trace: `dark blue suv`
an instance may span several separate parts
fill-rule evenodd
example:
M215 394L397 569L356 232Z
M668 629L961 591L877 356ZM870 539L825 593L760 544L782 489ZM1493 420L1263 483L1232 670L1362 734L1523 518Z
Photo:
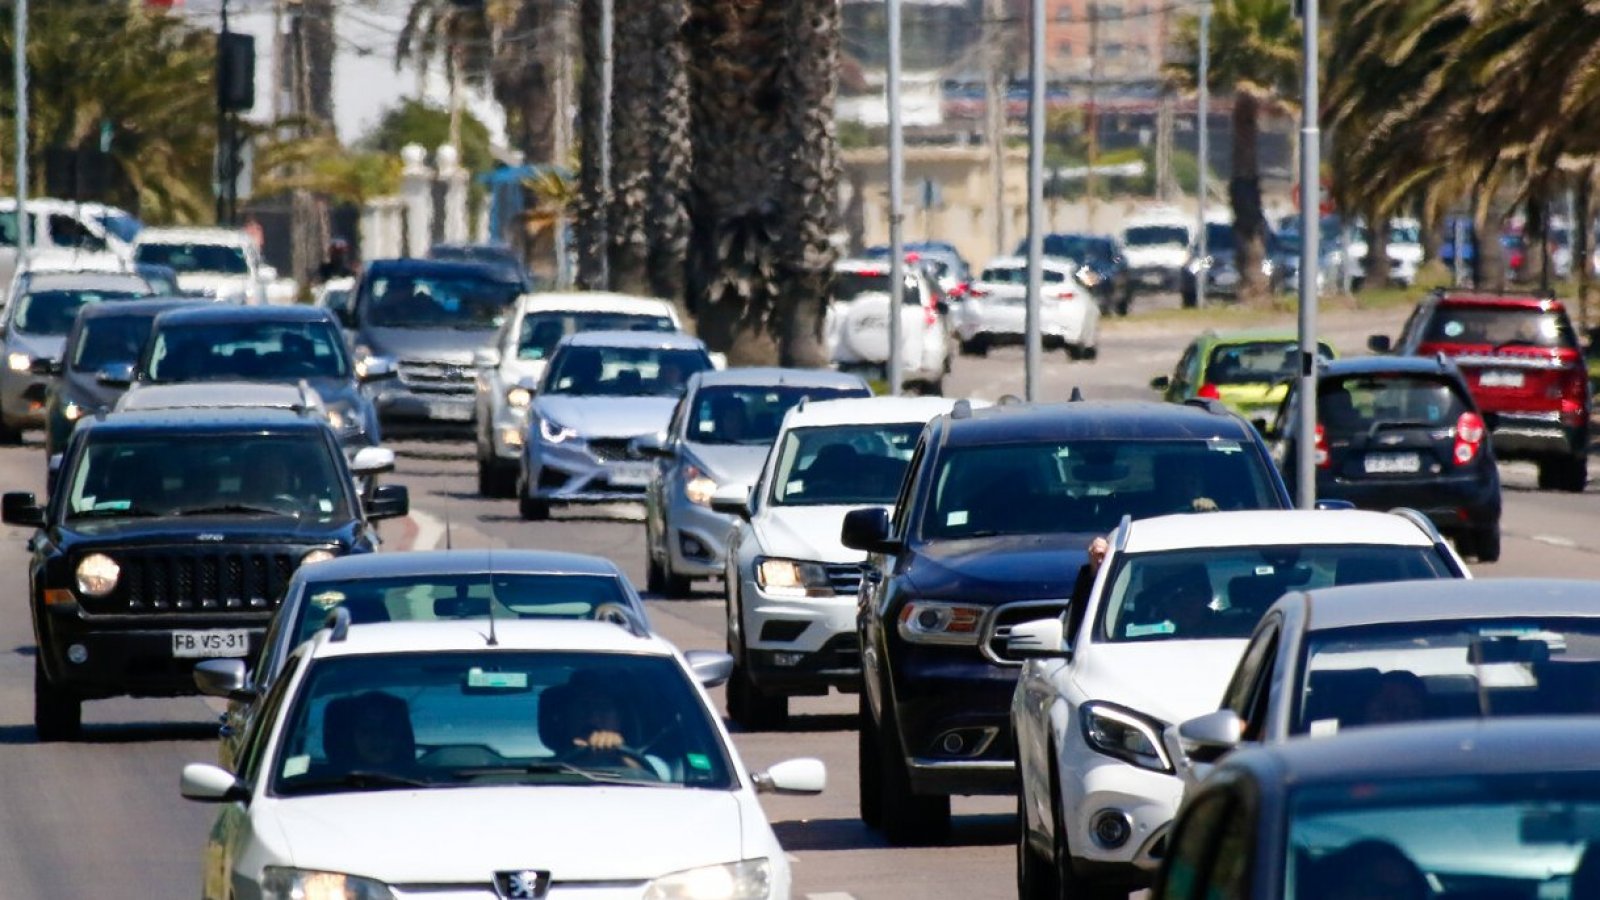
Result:
M863 820L898 844L940 840L948 829L951 794L1010 794L1015 788L1014 746L1008 713L1020 663L1005 650L1010 629L1019 623L1061 613L1069 604L1092 537L1107 533L1125 516L1141 517L1204 509L1278 509L1290 506L1289 494L1255 428L1217 403L1074 402L1050 405L1009 405L973 412L963 404L926 426L891 514L880 507L853 511L845 519L842 542L869 554L857 611L863 673L860 733L860 807Z

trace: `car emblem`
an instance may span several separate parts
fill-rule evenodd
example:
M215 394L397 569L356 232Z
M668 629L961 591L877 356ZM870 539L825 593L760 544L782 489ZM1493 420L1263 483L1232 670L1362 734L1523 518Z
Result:
M1390 446L1399 444L1404 440L1403 436L1391 434L1389 435L1379 435L1378 442L1383 445Z
M542 900L548 892L550 881L550 872L538 870L521 870L517 871L495 872L494 883L496 895L504 900L521 900L525 898L532 900Z
M197 536L197 540L203 542L220 542L225 540L225 535L218 533L202 533Z

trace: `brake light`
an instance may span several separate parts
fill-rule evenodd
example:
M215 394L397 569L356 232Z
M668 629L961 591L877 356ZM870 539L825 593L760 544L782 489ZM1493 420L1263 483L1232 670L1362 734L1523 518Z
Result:
M948 298L953 300L958 299L968 294L970 288L970 284L962 282L955 285L948 292Z
M1315 441L1314 454L1314 462L1317 468L1328 468L1331 464L1331 456L1325 433L1325 427L1321 424L1316 424L1314 434Z
M1051 296L1058 300L1070 300L1076 295L1071 289L1062 289Z
M1196 394L1197 398L1205 399L1220 400L1221 398L1220 392L1216 385L1208 382L1201 385Z
M975 298L981 298L989 296L990 292L974 285L968 285L966 288L966 295Z
M938 321L938 314L936 308L931 306L924 306L923 309L925 321L925 325L930 327L936 325Z
M1472 412L1463 412L1458 418L1455 429L1456 438L1453 450L1453 458L1457 465L1464 465L1471 462L1477 455L1485 435L1485 426L1480 416Z

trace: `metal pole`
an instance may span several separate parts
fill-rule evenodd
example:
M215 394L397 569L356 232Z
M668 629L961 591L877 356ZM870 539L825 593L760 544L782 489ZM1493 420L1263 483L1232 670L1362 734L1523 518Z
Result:
M902 392L902 369L901 322L905 281L904 265L905 261L903 228L904 152L900 91L901 83L901 0L887 0L888 64L886 87L886 102L889 136L890 309L887 315L888 340L887 377L889 394L894 397Z
M1046 3L1042 0L1031 1L1028 188L1027 283L1025 318L1025 399L1030 402L1038 399L1042 347L1040 313L1042 287L1043 183L1046 84L1045 55Z
M1208 135L1209 105L1209 35L1211 8L1210 2L1201 4L1199 15L1199 45L1197 119L1197 221L1195 289L1195 302L1197 306L1205 306L1208 269L1208 248L1206 218L1209 139Z
M16 187L17 245L16 272L26 268L30 242L30 219L25 211L28 192L28 112L26 47L27 41L28 0L15 0L14 49L16 124Z
M1319 243L1320 157L1318 55L1318 0L1304 0L1303 33L1303 90L1301 136L1301 223L1302 237L1300 271L1299 333L1301 357L1299 418L1297 436L1296 496L1301 509L1315 509L1315 433L1317 417L1317 340L1316 336L1318 247Z
M600 250L597 262L599 271L599 289L610 289L609 255L611 242L609 215L612 201L611 140L613 121L614 68L613 61L614 39L614 0L600 0L600 49L599 76L602 99L600 107L600 145L597 149L598 189L601 207L598 211L598 230L600 237Z

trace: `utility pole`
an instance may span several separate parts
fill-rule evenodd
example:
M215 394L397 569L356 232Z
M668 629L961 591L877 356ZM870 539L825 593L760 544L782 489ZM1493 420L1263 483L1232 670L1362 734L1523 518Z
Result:
M26 268L31 237L26 206L28 191L28 134L29 112L27 90L27 78L28 72L26 58L28 11L28 0L16 0L14 30L14 74L16 121L16 159L15 163L16 181L17 252L15 270L20 272Z
M1047 21L1045 0L1031 0L1030 23L1030 79L1028 180L1027 290L1025 304L1025 400L1032 402L1038 399L1042 345L1040 313L1042 289L1043 183L1046 82L1045 62Z
M600 50L599 73L601 99L600 110L600 146L596 149L598 190L601 208L597 210L600 251L598 260L599 282L596 289L607 290L611 286L609 259L611 245L610 222L610 208L612 200L611 143L613 121L614 68L613 63L614 40L614 0L600 0Z
M1156 130L1155 161L1156 169L1156 191L1157 199L1162 202L1169 202L1173 195L1173 184L1172 147L1174 123L1174 113L1171 92L1163 89L1158 104Z
M1318 354L1316 333L1320 194L1320 162L1318 34L1319 5L1317 0L1303 0L1303 64L1302 68L1303 88L1301 134L1301 235L1299 302L1300 383L1296 440L1296 481L1298 506L1303 509L1315 509L1315 464L1314 454L1317 407Z
M1098 153L1098 127L1096 103L1097 85L1099 78L1099 0L1091 0L1088 4L1089 48L1089 60L1090 68L1085 121L1087 133L1087 157L1086 190L1087 216L1086 231L1093 233L1095 229L1098 183L1096 168Z
M994 237L993 255L999 256L1007 253L1007 210L1005 206L1005 133L1008 116L1009 69L1005 52L1005 33L1001 21L1005 14L1004 0L987 0L984 14L983 35L986 70L986 141L988 145Z
M889 146L890 307L887 313L888 342L887 373L888 389L890 396L898 396L902 390L902 367L901 324L904 288L904 216L903 212L904 168L904 142L900 92L902 71L901 46L902 37L901 0L887 0L888 60L885 91Z
M1199 13L1198 47L1197 148L1197 211L1195 301L1197 306L1205 307L1208 270L1208 249L1206 215L1207 200L1209 93L1209 35L1211 8L1208 0L1203 0Z
M569 111L572 107L575 82L571 2L561 2L556 46L557 60L553 99L556 110L553 120L553 158L550 163L559 170L565 167L571 155L574 138ZM554 227L554 248L556 256L556 287L561 288L571 287L573 275L568 264L569 255L567 214L564 210L558 217Z

